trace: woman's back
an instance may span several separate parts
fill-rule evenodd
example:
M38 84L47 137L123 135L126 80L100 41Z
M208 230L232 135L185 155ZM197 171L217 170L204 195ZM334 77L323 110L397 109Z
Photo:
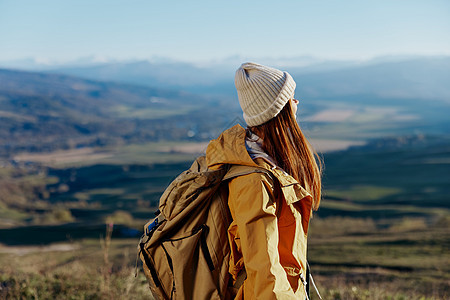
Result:
M295 82L288 73L253 63L245 63L237 70L235 80L239 101L249 128L232 129L223 133L222 137L210 144L210 153L215 154L215 161L211 166L227 162L237 162L256 165L269 171L271 175L263 174L251 174L233 179L229 183L228 203L233 219L228 231L232 252L230 260L230 273L235 284L244 271L247 277L237 292L236 298L255 299L298 299L306 298L306 264L307 232L312 209L317 209L320 202L320 161L302 133L295 118L296 104L299 102L294 99Z

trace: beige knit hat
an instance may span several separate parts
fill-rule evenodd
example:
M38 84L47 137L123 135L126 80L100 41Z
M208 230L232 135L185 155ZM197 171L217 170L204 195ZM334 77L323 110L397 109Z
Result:
M243 111L243 116L249 127L260 125L275 117L283 108L288 101L293 98L296 86L295 82L289 73L254 63L243 63L235 73L235 84L237 91L240 104Z

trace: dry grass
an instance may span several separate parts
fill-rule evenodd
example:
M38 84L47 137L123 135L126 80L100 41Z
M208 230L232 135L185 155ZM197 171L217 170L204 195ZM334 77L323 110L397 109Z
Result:
M144 276L141 272L135 278L135 269L131 263L133 259L135 240L125 240L115 241L111 240L112 226L108 225L105 237L100 239L100 242L91 240L65 246L61 248L56 245L45 247L45 251L37 247L2 247L3 251L0 255L0 299L152 299Z
M375 222L371 219L363 219L339 217L331 217L324 219L316 218L312 220L309 241L308 254L314 277L325 299L399 299L450 299L450 274L448 246L450 242L450 235L447 218L438 219L432 224L427 224L423 218L405 218L397 220L387 220Z
M383 277L379 275L369 274L373 279L368 279L368 270L360 270L360 272L355 272L353 276L343 275L337 275L332 277L328 276L315 276L316 283L320 288L321 295L323 299L344 300L433 300L448 299L449 294L444 292L445 287L440 284L429 283L418 280L411 281L408 286L405 286L405 280L400 280L389 276ZM312 290L311 293L311 300L315 300L319 299ZM377 276L377 280L373 280Z

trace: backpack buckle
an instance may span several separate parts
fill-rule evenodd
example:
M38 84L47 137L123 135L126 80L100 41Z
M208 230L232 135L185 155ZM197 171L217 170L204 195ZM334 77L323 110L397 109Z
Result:
M154 221L149 224L145 229L145 235L150 236L159 226L165 219L162 215L163 214L159 214L154 220Z

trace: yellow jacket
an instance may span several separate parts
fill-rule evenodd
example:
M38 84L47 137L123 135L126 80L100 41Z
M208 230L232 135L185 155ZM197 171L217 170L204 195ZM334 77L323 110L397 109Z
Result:
M311 212L312 199L310 194L292 177L279 168L274 168L263 159L259 158L253 161L245 146L245 131L241 126L237 125L227 130L217 139L210 142L206 155L209 168L215 169L224 164L234 164L260 167L270 171L273 177L263 173L254 173L238 177L229 182L228 203L233 220L228 230L228 236L231 248L230 266L229 271L235 282L241 270L245 269L247 277L237 293L236 299L306 299L302 279L306 274L307 231Z

